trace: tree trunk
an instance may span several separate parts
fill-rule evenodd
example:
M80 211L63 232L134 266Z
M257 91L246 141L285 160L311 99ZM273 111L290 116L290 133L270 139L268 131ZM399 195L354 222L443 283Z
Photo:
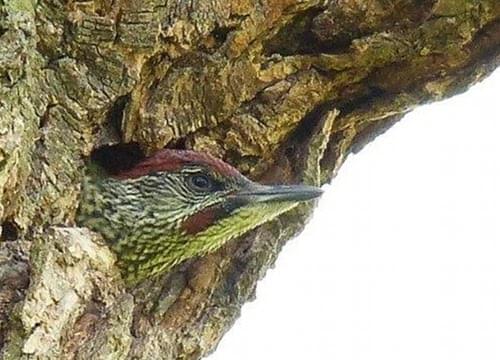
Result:
M60 1L0 0L0 352L4 359L198 359L211 352L236 319L242 305L253 297L256 284L272 264L284 243L302 229L313 208L303 205L210 255L189 262L158 279L150 280L131 290L124 287L114 263L114 256L97 235L73 225L84 161L94 149L118 143L136 143L146 154L166 146L197 149L225 159L251 178L265 182L322 184L330 181L348 154L360 150L366 143L391 126L415 106L461 92L490 73L500 63L500 2L496 0L308 0L244 0L142 1L130 0ZM121 165L127 157L107 154L112 165Z

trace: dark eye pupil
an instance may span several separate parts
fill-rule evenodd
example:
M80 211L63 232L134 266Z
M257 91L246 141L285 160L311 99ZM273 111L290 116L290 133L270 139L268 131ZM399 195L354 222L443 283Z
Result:
M194 175L191 180L194 187L198 189L205 190L210 189L211 185L210 179L207 176L203 175Z

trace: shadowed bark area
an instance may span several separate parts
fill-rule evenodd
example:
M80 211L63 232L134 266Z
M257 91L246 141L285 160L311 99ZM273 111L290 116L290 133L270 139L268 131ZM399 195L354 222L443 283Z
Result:
M301 206L210 255L185 263L173 272L129 290L124 287L114 263L114 256L98 236L73 224L84 163L94 150L113 167L125 166L140 150L147 154L164 147L188 148L210 153L231 163L253 179L268 182L323 184L330 181L349 153L356 152L418 105L452 96L485 77L500 63L500 3L496 0L343 0L321 1L277 0L109 1L62 1L0 0L0 353L4 359L198 359L211 352L236 319L243 304L253 298L256 283L273 263L283 244L301 230L313 208ZM107 145L133 143L114 154Z

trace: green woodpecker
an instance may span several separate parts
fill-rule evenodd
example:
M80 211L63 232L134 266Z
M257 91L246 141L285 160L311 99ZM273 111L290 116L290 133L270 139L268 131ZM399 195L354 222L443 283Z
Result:
M186 150L164 149L147 158L131 168L112 175L95 172L86 176L82 186L82 195L76 222L101 234L117 255L118 263L126 283L136 283L146 278L163 273L182 261L214 251L227 242L272 219L295 206L300 202L318 197L322 192L320 188L303 185L261 185L248 179L232 166L207 154Z

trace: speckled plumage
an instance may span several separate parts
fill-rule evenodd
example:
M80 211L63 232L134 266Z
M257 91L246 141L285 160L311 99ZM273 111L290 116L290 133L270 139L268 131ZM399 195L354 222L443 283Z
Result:
M253 183L229 165L208 155L191 151L171 150L162 150L133 168L114 176L90 174L83 181L81 202L76 219L80 224L100 233L116 253L123 276L127 282L134 283L151 276L167 271L180 262L215 250L227 242L290 209L300 201L319 196L318 188L299 186L268 187ZM196 185L204 185L208 178L210 187L204 188Z

